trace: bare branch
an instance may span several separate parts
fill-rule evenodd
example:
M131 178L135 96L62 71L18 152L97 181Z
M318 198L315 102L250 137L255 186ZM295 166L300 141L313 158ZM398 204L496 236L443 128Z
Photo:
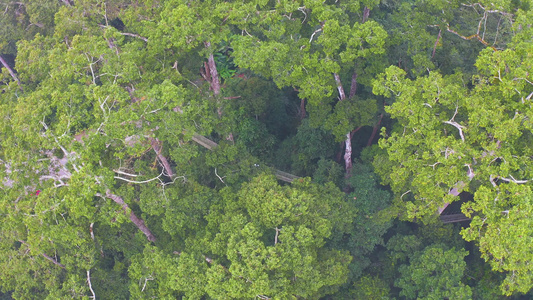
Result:
M275 231L276 231L275 236L275 246L278 242L278 237L279 233L281 230L282 229L278 229L276 226Z
M352 77L350 89L349 98L353 98L355 96L357 89L357 79L358 75L357 72L353 71L355 72L352 75Z
M215 170L215 174L221 182L225 184L225 183L221 177L217 174L217 169L215 168L214 172Z
M125 36L129 36L133 37L138 38L146 42L148 42L148 38L146 38L137 34L131 33L127 33L121 32L120 34Z
M215 96L217 96L220 94L221 88L219 76L214 58L214 55L211 53L208 58L208 63L210 80L209 80L211 88L212 89ZM206 48L210 48L211 46L210 42L205 42L205 46ZM219 109L219 114L220 116L221 112Z
M64 269L65 267L66 266L62 264L56 261L56 260L49 256L44 253L41 253L44 258L45 256L45 258L53 263L58 266Z
M344 89L341 82L340 77L337 73L334 73L334 78L337 85L337 87L339 94L340 101L342 101L346 99L346 95L345 94Z
M62 264L58 262L58 261L44 253L41 253L42 256L53 263L54 264L64 269L65 267L66 266ZM22 240L17 240L21 243L25 245L30 249L30 245L26 242Z
M96 299L95 293L93 289L92 290L92 286L90 276L90 270L87 270L87 280L89 287L90 290L92 294L92 299Z
M499 177L498 178L504 181L508 182L512 182L518 184L524 184L530 181L528 180L517 180L511 175L509 175L510 179L509 178Z
M490 175L489 178L489 180L493 187L497 187L497 185L494 180L496 178L492 175Z
M70 153L60 144L57 138L54 134L50 132L50 133L54 139L56 143L60 148L63 152L66 158L70 157ZM44 121L40 121L41 124L48 133L50 131L48 127Z
M129 179L117 176L114 176L115 179L117 179L125 181L131 183L138 184L142 184L150 182L156 180L160 180L161 183L163 183L160 178L164 173L164 170L161 174L156 177L146 180L142 181L138 181L130 180Z
M441 31L440 29L435 43L434 46L431 58L433 59L436 51L436 48L438 44L441 37Z
M7 63L1 55L0 56L0 62L8 71L13 79L16 81L22 91L22 86L18 78L15 73Z
M363 23L365 23L367 21L370 14L370 9L366 6L365 5L363 12L362 24Z
M152 137L149 138L152 147L155 152L158 159L161 163L169 178L171 178L175 176L174 172L173 172L169 162L168 161L165 157L161 154L162 150L161 142L156 138L150 138Z
M455 112L451 119L448 121L444 121L444 123L451 125L455 127L459 130L459 132L461 139L463 142L465 141L463 133L463 128L465 128L465 127L457 123L454 119L456 116L458 112L458 106L456 106Z
M314 31L310 38L309 43L311 43L316 33L320 32L321 30L322 32L322 27L320 27L320 28Z
M136 225L136 227L144 233L149 241L154 242L156 241L156 238L145 224L143 220L136 216L134 213L119 195L112 194L110 190L107 190L105 196L106 197L112 200L118 204L121 205L126 214L130 213L129 214L129 217L132 222ZM98 196L103 197L99 192L95 195Z
M112 170L115 172L119 174L128 176L133 177L137 177L141 175L138 175L124 172L119 170Z

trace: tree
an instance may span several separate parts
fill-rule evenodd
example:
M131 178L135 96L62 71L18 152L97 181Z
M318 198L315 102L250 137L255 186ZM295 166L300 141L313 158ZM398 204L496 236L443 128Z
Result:
M409 265L403 265L400 269L401 276L396 282L396 286L403 288L399 295L404 296L408 299L471 299L472 293L469 286L464 285L461 281L466 264L463 259L468 253L464 250L446 249L447 247L443 245L433 245L426 248L422 251L413 255Z
M394 103L386 110L399 122L397 127L380 142L380 146L387 149L387 156L375 160L376 168L386 183L390 183L397 196L396 205L405 209L406 218L420 218L434 216L439 207L457 200L460 191L474 192L474 201L464 204L462 211L473 218L470 228L465 229L462 233L465 239L478 241L482 255L497 270L509 272L506 281L501 287L503 293L526 292L532 287L531 269L527 266L532 254L528 247L513 247L509 244L531 236L529 218L525 216L531 209L529 204L532 172L530 143L532 128L528 117L532 113L529 104L533 90L530 77L531 56L527 54L533 45L525 37L531 30L520 23L532 13L518 11L515 18L516 34L506 50L496 51L489 48L483 50L476 63L478 74L472 78L472 85L460 74L442 76L437 72L412 80L406 79L403 71L395 67L389 68L385 74L375 81L374 93L394 98ZM499 235L503 231L509 230L519 234L513 238L509 234ZM511 230L507 222L511 222L516 228Z
M333 230L345 231L350 222L351 206L343 200L342 193L330 183L322 187L311 183L309 179L299 179L289 186L280 187L272 175L262 174L236 191L229 187L221 190L219 201L211 207L207 218L208 224L203 239L188 239L186 248L173 254L149 248L132 263L131 274L133 279L131 289L133 295L180 295L187 298L198 298L206 295L212 298L294 297L317 298L334 292L347 278L347 266L352 258L345 252L326 247L326 242ZM154 283L147 283L145 287L138 284L139 279L142 283L150 275Z
M301 4L289 1L277 1L274 11L261 5L261 9L246 16L246 12L242 13L246 20L251 19L244 24L237 23L242 29L243 35L234 38L233 44L235 61L238 66L248 68L257 73L272 79L280 87L293 87L298 89L300 99L306 99L311 106L309 110L311 121L315 126L322 126L334 132L338 140L345 140L345 167L348 176L352 166L351 141L351 131L359 126L370 125L377 109L376 101L369 99L359 100L355 98L358 80L369 83L368 78L372 72L371 64L367 64L365 59L371 60L383 53L386 33L378 23L367 19L369 11L375 3L365 3L353 2L349 4L339 3L330 4L314 1L303 1ZM343 77L351 78L350 94L346 95L342 82ZM332 96L338 90L339 101L332 105ZM330 112L333 105L334 113Z
M161 220L149 217L145 212L153 213L154 208L144 196L164 202L169 185L184 180L187 169L177 174L169 157L182 150L178 146L186 134L190 137L197 129L194 125L203 124L210 133L209 103L198 103L195 93L185 101L186 89L178 83L181 77L169 58L160 64L163 53L154 51L148 39L137 33L120 31L108 22L118 16L120 10L110 2L103 6L79 0L76 6L62 7L57 14L54 36L36 36L32 41L19 41L16 69L24 88L23 93L10 85L2 98L2 121L1 158L5 192L2 196L1 219L7 224L1 228L3 253L6 260L2 260L2 290L13 290L14 297L25 297L31 293L38 297L75 297L95 294L103 289L91 286L91 270L99 282L106 276L118 286L124 283L111 278L123 271L131 256L129 251L142 249L145 244L157 242L161 232ZM179 154L178 166L195 154L189 148ZM107 268L106 260L118 267L114 272L100 271ZM133 5L121 13L139 12L139 6ZM205 123L191 121L198 114L202 115ZM179 150L169 153L166 145L176 146ZM146 7L139 15L147 14L153 7ZM202 211L201 203L189 211Z

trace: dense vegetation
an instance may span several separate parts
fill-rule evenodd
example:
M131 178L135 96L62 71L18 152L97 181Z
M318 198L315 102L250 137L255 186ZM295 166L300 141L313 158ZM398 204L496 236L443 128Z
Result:
M145 0L0 0L4 11L0 21L0 173L0 299L8 299L402 299L530 299L533 286L533 2L529 0L454 1L434 0L243 0L239 1ZM438 215L456 210L472 220L445 224Z

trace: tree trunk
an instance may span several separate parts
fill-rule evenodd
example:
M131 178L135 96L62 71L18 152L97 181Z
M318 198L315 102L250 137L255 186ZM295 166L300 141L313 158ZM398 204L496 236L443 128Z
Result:
M342 101L346 99L345 93L341 82L340 77L337 73L334 73L334 78L337 85L337 88L339 93L339 97L340 101Z
M132 222L136 225L136 227L144 233L149 241L154 242L156 241L156 238L145 224L143 220L136 216L134 213L128 206L120 196L113 194L112 194L110 190L106 190L106 197L109 198L118 204L120 204L126 213L128 213L127 212L129 208L129 217Z
M211 89L212 89L215 96L219 95L221 90L220 81L216 65L213 54L210 54L208 58L208 65L209 69L210 83ZM211 46L210 42L205 42L205 47L208 48Z
M158 159L161 163L163 167L166 172L168 177L172 179L175 175L167 159L161 154L162 150L161 143L157 138L150 138L150 140L152 148L155 152Z
M219 94L220 96L221 88L220 80L219 76L214 58L214 55L211 53L208 58L208 65L210 81L210 85L216 98ZM221 117L223 112L220 103L217 104L219 104L217 110L219 117ZM234 140L233 134L230 132L226 139L233 142ZM205 47L208 48L211 46L210 42L205 42Z
M378 122L374 127L371 135L367 143L367 147L371 146L371 145L380 126L382 119L383 115L382 113L379 117Z
M348 132L346 135L345 146L345 152L344 156L345 168L346 173L345 176L348 177L350 176L352 168L352 160L351 158L352 154L351 133L352 132ZM337 73L334 73L334 78L336 82L338 91L339 93L339 101L344 101L346 98L345 92L341 82L340 77Z
M350 91L349 98L353 98L356 93L357 87L357 72L354 71L353 75L352 76Z
M16 81L22 91L22 87L20 82L18 78L13 70L7 63L1 55L0 56L0 62L8 71L13 79Z
M363 12L363 16L362 23L365 23L368 19L370 13L370 9L369 8L365 6Z
M441 31L440 29L435 43L434 46L431 58L433 59L436 51L436 49L438 45L439 41L441 37Z
M345 176L348 177L351 175L351 171L353 166L351 156L352 158L352 150L351 137L351 133L347 133L346 136L347 137L345 143L345 152L344 156L345 166L346 173Z
M306 116L305 103L305 99L301 99L300 104L300 119L303 120Z

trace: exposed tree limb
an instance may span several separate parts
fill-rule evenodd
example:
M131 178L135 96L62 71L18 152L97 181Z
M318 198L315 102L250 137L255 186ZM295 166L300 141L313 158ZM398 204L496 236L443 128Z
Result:
M346 145L344 157L346 173L346 177L349 177L351 173L352 167L353 167L352 162L351 156L352 156L351 134L351 133L347 133L346 136L345 147Z
M345 176L348 177L351 175L352 165L352 150L351 139L352 135L350 131L346 134L345 147L345 152L344 156L345 168L346 173ZM337 73L333 73L334 77L337 87L339 94L339 101L343 101L347 98L346 97L341 81L340 77Z
M42 256L56 265L64 269L65 267L66 266L62 264L56 261L56 260L49 256L44 253L41 253Z
M120 32L120 34L125 36L129 36L133 37L138 38L146 42L148 42L148 38L146 38L137 34L131 33Z
M439 28L439 31L436 42L435 42L431 58L433 59L436 51L436 48L441 37L441 31Z
M370 13L370 9L366 6L365 5L363 12L362 24L363 23L365 23L368 19Z
M306 116L305 102L305 98L304 98L300 100L300 119L303 120Z
M92 287L90 276L90 270L87 270L87 280L89 287L90 290L92 294L92 299L96 299L95 293Z
M498 178L504 181L508 182L512 182L518 184L524 184L530 181L528 180L519 180L515 179L512 175L509 175L510 179L509 178L499 177Z
M172 179L175 175L167 159L161 154L162 150L161 142L156 138L149 138L151 143L152 148L155 152L158 159L161 163L168 176L168 177Z
M210 54L208 58L208 62L210 79L210 83L211 89L212 89L215 96L219 95L221 90L220 81L216 65L213 54ZM208 48L211 46L210 42L205 42L205 47ZM219 114L221 113L220 111Z
M164 173L162 172L161 174L156 177L142 181L138 181L132 180L118 176L114 176L115 179L117 179L131 183L138 184L142 184L150 182L156 180L160 180L160 182L162 182L160 178Z
M119 195L112 194L110 190L107 190L105 196L106 197L112 200L121 206L126 213L127 215L129 211L129 217L131 221L135 224L137 228L143 232L149 241L154 242L156 241L156 237L152 234L148 227L146 226L144 221L135 215L134 213ZM102 196L102 195L98 193L97 196Z
M334 73L334 78L337 85L337 89L339 93L339 97L340 101L342 101L346 99L346 97L343 86L342 85L340 77L337 73Z
M457 105L454 114L450 120L448 121L444 121L444 123L451 125L455 127L459 130L459 133L462 141L464 142L465 140L463 133L463 128L465 127L459 124L454 120L458 112L458 107Z
M367 143L367 147L371 146L371 145L380 126L383 116L383 114L380 114L377 124L374 127L371 135Z
M18 78L13 70L7 63L1 55L0 56L0 62L8 71L13 79L16 81L22 91L22 86Z
M349 98L351 98L355 96L357 89L357 79L358 75L357 72L354 71L353 75L352 76L350 89Z
M65 269L65 265L62 264L58 262L58 261L44 253L41 253L42 256L53 263L54 264L64 269ZM30 248L30 245L26 242L22 240L17 240L21 243L25 245L29 248Z

